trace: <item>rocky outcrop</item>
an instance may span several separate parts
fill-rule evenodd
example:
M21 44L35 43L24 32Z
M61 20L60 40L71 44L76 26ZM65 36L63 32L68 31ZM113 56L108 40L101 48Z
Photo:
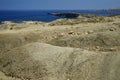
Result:
M101 17L96 16L92 17L80 16L76 19L63 19L48 23L38 23L30 21L30 22L17 23L7 22L0 25L0 80L54 80L120 80L120 46L120 19L118 16L114 17ZM112 22L108 20L112 18ZM54 24L51 27L50 24Z
M79 80L77 79L84 80L107 80L115 80L120 79L119 75L120 73L120 68L119 70L120 65L119 63L120 59L120 55L119 52L93 52L81 49L75 48L60 47L54 46L48 44L38 43L33 43L25 45L24 46L16 48L6 53L0 54L0 70L4 72L6 75L11 76L22 79L29 80Z
M0 70L0 80L22 80L17 78L7 76L2 72Z
M103 23L110 22L114 21L110 18L112 17L108 17L96 16L82 15L79 16L75 19L59 19L55 21L50 22L48 25L52 26L61 25L74 25L82 23Z

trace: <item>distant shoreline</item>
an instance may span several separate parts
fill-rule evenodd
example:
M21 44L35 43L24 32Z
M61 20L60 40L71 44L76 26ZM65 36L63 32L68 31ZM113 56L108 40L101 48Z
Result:
M3 10L1 11L0 9L0 23L6 21L10 21L18 23L20 23L24 21L34 21L45 22L49 22L54 21L58 19L59 19L61 18L56 16L50 15L47 14L50 13L74 13L72 12L83 14L90 14L95 15L108 16L112 16L119 15L120 13L120 9L107 9L109 10L105 9L107 10L32 10L34 11L30 10L5 10L7 11Z

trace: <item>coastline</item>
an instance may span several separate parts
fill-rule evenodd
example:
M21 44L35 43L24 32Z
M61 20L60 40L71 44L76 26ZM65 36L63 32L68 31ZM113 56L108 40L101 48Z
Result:
M0 76L0 79L7 80L10 78L10 80L79 80L88 80L86 79L95 80L118 80L120 77L119 75L120 73L119 65L120 59L120 15L115 15L117 16L104 17L106 16L94 16L90 17L86 16L79 16L78 18L74 19L60 19L50 22L27 21L25 21L21 23L16 23L7 21L0 24L0 71L3 73L0 73L3 77Z
M80 13L81 15L85 15L83 14L88 15L97 15L104 16L108 17L106 16L116 15L120 14L120 12L118 11L112 10L114 11L110 10L104 10L106 11L102 10L25 10L27 11L23 10L24 11L20 10L21 11L17 10L5 10L7 11L3 10L5 11L0 11L0 23L4 21L12 21L16 23L20 23L24 21L38 21L45 22L49 22L53 21L57 19L60 19L60 17L53 16L48 14L49 13L74 13L72 12L76 13Z

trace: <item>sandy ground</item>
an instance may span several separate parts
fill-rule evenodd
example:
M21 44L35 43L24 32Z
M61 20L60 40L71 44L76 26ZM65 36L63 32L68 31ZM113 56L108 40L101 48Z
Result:
M0 76L0 80L119 80L120 78L120 53L120 17L118 14L117 16L107 17L98 16L90 18L80 16L78 19L62 19L47 23L39 22L33 22L31 21L19 23L7 22L2 23L0 26Z

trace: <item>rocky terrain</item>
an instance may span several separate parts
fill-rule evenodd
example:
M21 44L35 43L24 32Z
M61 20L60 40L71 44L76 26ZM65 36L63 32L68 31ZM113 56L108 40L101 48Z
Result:
M4 22L0 24L0 80L120 80L120 25L120 17L119 15L106 17L100 16L86 16L82 15L75 19L61 19L51 22L47 23L41 22L25 21L21 23L16 23L8 21Z

